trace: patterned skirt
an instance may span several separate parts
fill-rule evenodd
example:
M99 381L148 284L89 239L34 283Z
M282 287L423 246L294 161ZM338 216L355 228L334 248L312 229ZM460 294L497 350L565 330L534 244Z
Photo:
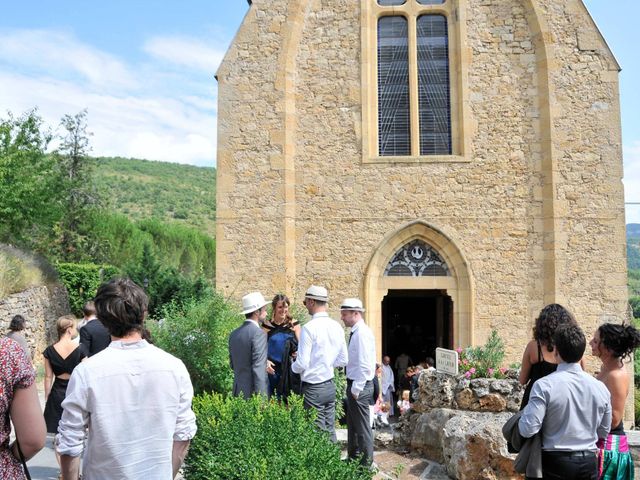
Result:
M598 478L601 480L634 480L634 467L630 452L626 435L615 435L609 434L606 440L599 440L597 444L598 449L598 468L599 474Z

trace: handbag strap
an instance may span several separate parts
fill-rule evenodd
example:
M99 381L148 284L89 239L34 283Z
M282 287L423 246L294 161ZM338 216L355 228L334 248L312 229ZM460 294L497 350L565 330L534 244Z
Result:
M25 475L27 480L32 480L29 471L27 467L26 460L24 456L20 447L20 445L17 439L15 441L19 455L20 459L21 460Z

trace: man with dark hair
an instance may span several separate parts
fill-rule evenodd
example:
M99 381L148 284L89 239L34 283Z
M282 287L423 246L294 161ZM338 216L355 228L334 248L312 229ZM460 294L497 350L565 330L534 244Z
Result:
M260 292L254 292L243 296L242 301L243 313L246 319L242 325L231 333L229 340L230 365L234 372L233 395L242 396L246 399L250 398L253 394L262 394L266 396L268 392L267 367L267 335L259 325L265 320L267 314L266 307L268 303Z
M108 330L96 316L97 312L93 301L88 301L83 308L83 319L79 328L80 343L85 346L89 356L92 356L108 347L111 342L111 336Z
M610 428L612 411L609 392L604 384L582 370L579 364L586 346L586 338L578 325L565 325L558 328L554 336L555 352L558 365L556 372L537 380L533 387L528 405L523 411L519 423L519 433L527 439L540 431L542 436L542 464L543 478L553 480L596 480L598 476L596 451L596 443L599 438L605 438Z
M329 433L331 441L336 442L335 423L335 410L336 390L334 380L334 368L346 366L348 359L347 347L343 327L330 318L327 311L328 295L326 288L320 286L312 285L305 293L304 304L312 318L302 329L296 361L292 365L292 371L301 375L304 404L306 408L313 408L317 411L316 424L320 429Z
M19 343L22 348L25 352L29 358L33 360L33 355L29 347L28 343L26 339L22 333L25 329L26 325L26 320L22 315L16 314L18 315L13 316L9 326L9 332L5 335L9 338Z
M88 434L83 463L83 478L174 478L183 462L188 446L196 431L195 416L191 408L193 389L187 370L180 360L152 345L141 337L149 301L143 290L129 279L116 279L100 286L95 299L96 312L114 339L109 347L77 366L72 373L63 405L64 411L58 429L58 451L61 456L62 477L66 480L79 480L79 460L87 427Z

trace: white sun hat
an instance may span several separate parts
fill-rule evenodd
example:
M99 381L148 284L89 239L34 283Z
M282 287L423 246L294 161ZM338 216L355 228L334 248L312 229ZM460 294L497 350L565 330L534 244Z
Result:
M351 310L355 311L364 312L365 310L361 300L357 298L345 298L340 307L340 310Z
M260 309L264 306L270 303L264 299L263 295L259 292L252 292L242 297L242 314L246 314L251 313Z
M328 302L328 293L326 288L319 286L313 285L308 288L305 294L305 298L307 298L324 302Z

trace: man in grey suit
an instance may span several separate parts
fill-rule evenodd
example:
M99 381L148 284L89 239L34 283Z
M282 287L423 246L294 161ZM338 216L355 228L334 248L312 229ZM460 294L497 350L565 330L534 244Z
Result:
M268 303L258 291L243 296L242 301L243 313L247 319L242 325L231 333L229 340L230 363L234 373L233 395L238 396L243 395L246 400L254 394L262 394L267 395L268 390L267 371L267 334L260 328L259 323L265 320L267 314L266 307Z

